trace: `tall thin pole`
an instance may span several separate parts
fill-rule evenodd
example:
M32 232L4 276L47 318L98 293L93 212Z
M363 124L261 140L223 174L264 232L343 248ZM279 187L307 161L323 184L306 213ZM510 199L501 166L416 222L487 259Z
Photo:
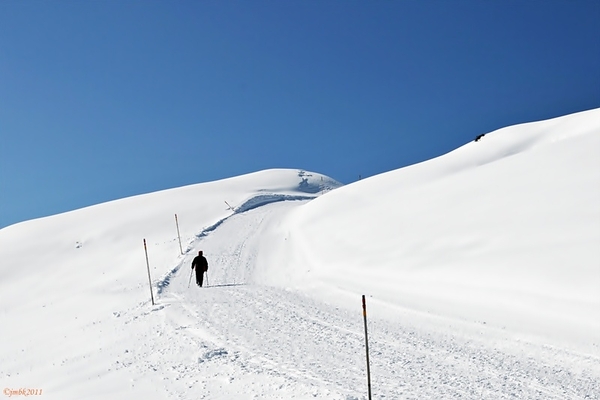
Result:
M367 370L368 392L368 399L371 400L371 387L370 368L369 353L368 340L367 325L367 321L366 304L365 295L362 295L362 302L364 322L365 338L366 352Z
M147 248L146 241L145 237L144 240L143 240L146 258L147 267L149 283L150 290L151 296L152 305L155 305L153 297L153 294L151 280L149 264Z
M180 252L182 256L183 254L181 240L180 233L179 229L178 220L177 214L175 214L175 219L176 223L177 231L179 242Z

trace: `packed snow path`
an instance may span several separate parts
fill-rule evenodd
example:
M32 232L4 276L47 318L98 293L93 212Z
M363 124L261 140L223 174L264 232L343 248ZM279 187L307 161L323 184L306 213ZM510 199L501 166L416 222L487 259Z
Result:
M264 223L281 215L302 202L288 201L262 206L231 217L205 235L200 235L190 250L163 283L155 307L146 304L140 309L124 312L125 323L148 326L136 349L123 349L115 369L127 369L136 377L131 385L142 385L176 399L289 399L294 398L365 399L367 391L362 316L358 295L355 310L336 307L291 290L260 285L252 281L256 260L255 245ZM486 328L469 326L453 331L442 319L398 310L398 318L369 318L369 328L373 398L378 399L600 399L600 361L594 357L511 339L509 335ZM210 265L207 288L196 288L194 276L188 289L191 261L199 249L203 249ZM372 294L373 306L377 308L376 294Z

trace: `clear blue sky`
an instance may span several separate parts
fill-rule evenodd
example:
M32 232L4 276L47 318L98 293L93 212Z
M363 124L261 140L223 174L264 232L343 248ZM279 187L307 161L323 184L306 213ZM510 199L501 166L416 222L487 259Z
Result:
M32 1L0 0L0 227L132 195L233 176L269 168L300 168L323 173L346 183L438 156L496 128L600 107L600 1L518 1L514 0L400 1L307 0L297 1Z

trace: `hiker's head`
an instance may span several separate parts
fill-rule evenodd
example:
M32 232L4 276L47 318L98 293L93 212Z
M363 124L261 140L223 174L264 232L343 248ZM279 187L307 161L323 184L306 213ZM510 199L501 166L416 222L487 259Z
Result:
M199 255L203 255L203 251L201 249L198 253Z

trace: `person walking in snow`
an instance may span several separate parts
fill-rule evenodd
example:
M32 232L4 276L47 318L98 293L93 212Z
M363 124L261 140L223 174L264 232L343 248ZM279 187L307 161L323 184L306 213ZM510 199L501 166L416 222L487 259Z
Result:
M197 255L192 262L191 268L196 270L196 282L199 287L202 287L203 281L204 272L208 271L208 263L207 259L203 255L203 251L199 251Z

